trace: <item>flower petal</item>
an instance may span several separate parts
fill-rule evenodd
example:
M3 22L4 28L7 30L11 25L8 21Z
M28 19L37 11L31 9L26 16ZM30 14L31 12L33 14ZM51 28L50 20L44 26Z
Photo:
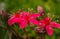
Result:
M41 14L37 13L32 14L34 13L30 14L30 17L36 18L40 16L40 15Z
M20 24L19 23L20 29L21 29L25 28L27 24L27 21L26 20L22 20Z
M40 20L40 24L39 22L40 26L40 28L43 29L45 28L45 24L44 20Z
M15 20L15 16L12 16L12 18L11 16L9 20L8 18L8 24L11 25L15 23L14 18Z
M45 24L45 21L43 20L38 21L43 24Z
M32 18L33 19L29 19L29 21L33 24L34 24L38 26L39 24L40 23L36 20Z
M51 36L52 36L53 31L52 30L51 26L46 26L46 30L48 35Z
M43 29L45 28L45 25L44 24L40 24L40 28Z
M19 23L23 20L22 19L21 17L17 18L14 19L15 23Z
M29 12L24 12L24 11L21 13L22 17L23 17L29 14L27 13Z
M60 28L60 24L54 22L50 22L51 25L55 28Z

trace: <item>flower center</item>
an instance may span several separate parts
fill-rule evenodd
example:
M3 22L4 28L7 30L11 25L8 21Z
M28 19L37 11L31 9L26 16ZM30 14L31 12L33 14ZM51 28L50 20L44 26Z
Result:
M20 17L20 15L21 14L17 13L15 15L16 18Z
M27 21L29 18L29 16L27 15L24 17Z
M45 24L48 25L50 24L50 18L45 18Z

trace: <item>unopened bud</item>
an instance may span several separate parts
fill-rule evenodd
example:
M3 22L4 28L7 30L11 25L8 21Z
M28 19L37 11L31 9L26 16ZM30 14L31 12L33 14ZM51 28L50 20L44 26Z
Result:
M40 13L44 12L42 7L40 6L38 6L37 9L38 13Z

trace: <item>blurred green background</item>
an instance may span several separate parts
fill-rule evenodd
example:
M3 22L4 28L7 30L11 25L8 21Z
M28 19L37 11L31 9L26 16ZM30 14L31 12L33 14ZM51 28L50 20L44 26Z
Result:
M4 9L5 11L6 9L7 13L10 13L15 12L19 9L25 8L23 9L26 11L29 9L27 8L31 8L32 9L33 7L33 12L37 12L37 7L38 5L42 6L45 12L45 14L51 18L52 18L53 14L54 15L54 19L53 17L52 21L59 20L59 24L60 22L60 0L0 0L0 11ZM3 25L3 20L2 22L0 17L0 39L18 39L16 37L12 36L12 38L10 37L9 36L10 33L9 30L6 30L1 27L5 27L5 25ZM26 29L25 29L27 32L24 33L22 29L21 31L17 26L18 25L14 25L14 29L19 33L19 35L23 36L22 35L25 37L25 34L28 32L28 36L35 37L33 39L37 38L38 37L30 27L26 27ZM60 29L53 29L54 31L52 36L50 37L47 35L45 35L45 38L48 39L60 39ZM27 24L27 26L28 26L28 25Z

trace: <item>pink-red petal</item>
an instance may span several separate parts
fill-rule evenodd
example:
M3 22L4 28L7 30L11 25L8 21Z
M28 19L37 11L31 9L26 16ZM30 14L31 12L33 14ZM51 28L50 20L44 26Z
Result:
M30 17L36 18L40 16L40 14L38 13L32 13L31 12Z
M14 18L15 20L15 16L13 16L8 19L8 24L11 25L15 23Z
M32 18L33 19L29 19L29 21L33 24L34 24L38 26L39 24L40 23L36 20Z
M41 29L44 29L45 25L45 24L44 20L40 20L40 23L39 24Z
M49 36L52 36L53 31L52 30L51 26L46 26L46 31Z
M27 13L29 12L24 12L24 11L21 13L22 17L23 17L29 14Z
M51 25L55 28L60 28L60 24L54 22L50 22Z
M27 24L27 21L26 20L22 20L20 24L19 23L20 29L21 29L25 28Z

